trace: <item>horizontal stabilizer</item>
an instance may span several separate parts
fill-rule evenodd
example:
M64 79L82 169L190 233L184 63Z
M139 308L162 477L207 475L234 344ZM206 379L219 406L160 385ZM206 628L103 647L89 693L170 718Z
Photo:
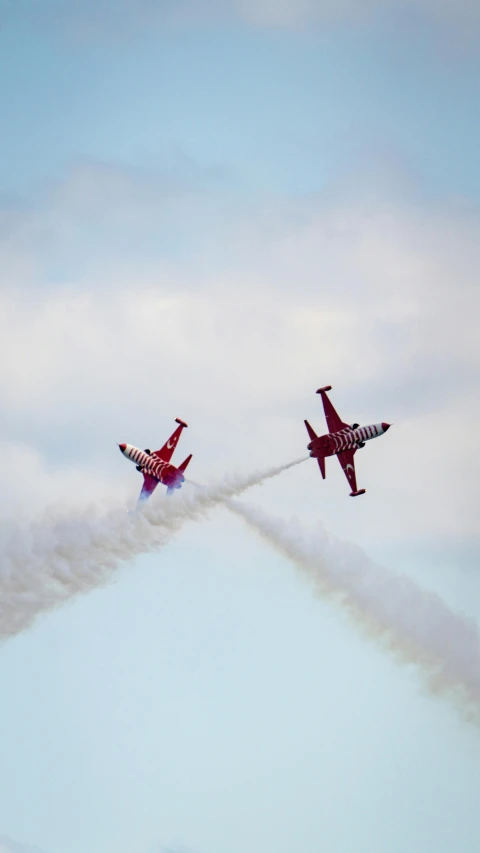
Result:
M183 427L188 428L188 424L182 420L178 418L175 418L175 422L179 424L179 425Z
M316 392L317 394L325 392L332 390L332 386L323 386L325 387L319 388Z
M349 495L353 497L358 496L364 494L365 494L366 490L364 489L359 489L361 490L352 491Z
M325 479L326 475L325 461L325 457L318 457L317 459L318 463L321 473L323 479Z
M310 425L306 419L304 422L309 436L312 441L318 437L314 430L313 429Z
M182 473L185 471L192 457L192 454L190 454L178 468L177 470Z

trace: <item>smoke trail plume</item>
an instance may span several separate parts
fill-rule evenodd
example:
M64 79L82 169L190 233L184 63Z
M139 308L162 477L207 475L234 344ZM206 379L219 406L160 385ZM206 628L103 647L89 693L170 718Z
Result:
M146 553L162 548L187 521L202 519L209 510L251 487L262 483L303 461L303 459L243 476L226 476L222 481L208 487L197 489L194 495L185 494L181 500L150 501L141 512L130 515L123 509L114 509L104 514L92 508L62 516L48 511L44 517L24 528L12 528L2 543L0 554L0 639L9 637L27 628L40 613L50 610L76 595L108 582L120 564L137 555Z
M255 507L229 499L226 506L280 553L289 559L313 586L317 594L334 600L369 638L377 641L403 662L418 665L430 691L435 694L447 694L460 704L463 717L480 724L480 638L477 623L463 614L452 611L438 595L420 587L412 580L374 564L361 549L330 536L322 529L308 533L296 520L289 523L266 514Z

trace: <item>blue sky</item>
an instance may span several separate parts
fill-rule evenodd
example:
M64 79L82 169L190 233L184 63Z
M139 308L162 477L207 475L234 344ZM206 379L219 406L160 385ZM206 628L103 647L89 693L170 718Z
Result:
M320 431L324 418L314 389L331 382L333 399L346 421L394 423L391 432L357 456L358 479L367 496L352 502L338 465L331 459L325 484L309 462L251 493L264 509L314 526L321 520L336 536L360 545L376 560L435 591L453 608L479 619L476 423L478 419L479 133L479 16L464 4L419 2L378 4L262 3L120 3L117 10L84 1L38 3L1 4L0 63L3 156L0 163L0 384L4 457L0 506L1 527L48 512L51 505L136 500L138 475L119 455L114 442L160 447L178 414L189 422L180 453L193 452L192 478L201 480L289 460L305 453L304 417ZM476 853L480 843L478 732L457 716L455 708L426 694L416 667L401 667L331 604L314 596L291 566L228 514L217 511L205 523L188 525L164 551L128 562L110 585L78 598L2 646L0 664L3 693L0 721L0 853L117 853L290 853L294 850L373 853Z
M13 20L2 29L2 103L4 119L2 185L13 191L61 174L73 159L86 156L144 166L158 164L178 149L203 165L225 166L249 189L309 193L322 187L345 162L352 156L405 158L431 182L451 191L479 193L476 159L479 133L478 110L479 84L473 61L446 61L427 36L386 40L383 29L358 33L344 28L319 32L253 32L243 26L163 29L137 33L134 39L110 40L105 33L92 41L43 30L31 22Z

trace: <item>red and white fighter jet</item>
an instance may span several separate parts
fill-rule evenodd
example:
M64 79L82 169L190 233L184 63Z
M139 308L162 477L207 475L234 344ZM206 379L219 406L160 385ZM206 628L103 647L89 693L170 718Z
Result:
M183 421L177 418L175 420L179 425L162 448L152 452L148 449L143 451L129 444L118 444L123 455L136 464L137 470L143 474L144 482L139 498L139 503L147 500L154 491L159 483L166 485L168 495L172 494L175 489L180 489L185 479L184 473L192 457L191 453L178 468L169 463L177 445L183 429L189 426Z
M357 489L354 456L357 449L365 447L365 442L384 434L391 425L387 423L382 423L361 427L357 424L348 425L342 421L328 397L326 392L331 390L331 386L325 386L315 392L321 395L329 434L318 437L306 419L305 424L311 440L307 447L310 452L310 456L317 459L323 480L325 477L325 457L337 455L352 490L349 496L358 496L365 493L366 489Z

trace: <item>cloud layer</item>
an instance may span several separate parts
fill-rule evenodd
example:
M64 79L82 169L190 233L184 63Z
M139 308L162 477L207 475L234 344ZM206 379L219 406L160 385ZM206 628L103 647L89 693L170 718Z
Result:
M480 262L478 210L451 203L432 206L402 197L390 200L354 189L353 198L340 191L306 199L261 198L227 205L222 193L197 184L172 191L170 177L152 172L150 184L142 172L95 163L75 167L64 180L15 205L4 206L0 260L2 264L0 391L5 409L1 437L9 459L2 472L9 507L27 504L33 494L77 491L99 494L124 489L132 474L117 456L116 440L147 446L163 440L174 416L185 417L192 427L184 437L185 452L193 452L197 479L237 466L299 455L304 451L303 418L309 416L320 431L324 416L313 393L319 384L332 383L337 407L345 417L363 423L384 419L395 424L386 438L358 454L359 482L374 495L389 495L378 507L383 531L392 533L399 513L408 536L427 531L448 536L475 535L478 463L475 446L480 362L477 343ZM301 481L309 500L324 487L312 473ZM342 480L330 465L328 489Z

